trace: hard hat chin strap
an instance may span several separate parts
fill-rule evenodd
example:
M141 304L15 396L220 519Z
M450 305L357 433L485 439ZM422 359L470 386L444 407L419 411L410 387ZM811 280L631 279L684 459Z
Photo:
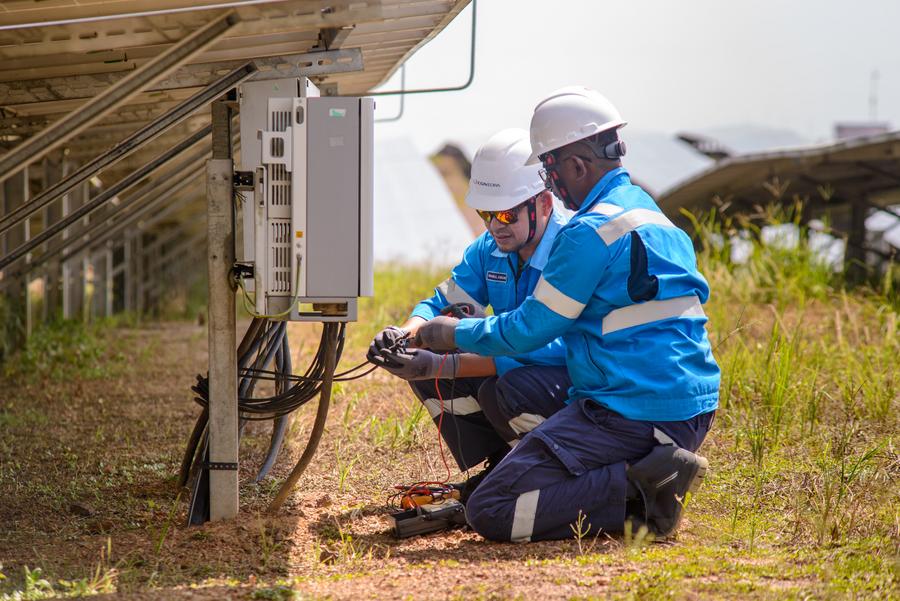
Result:
M580 203L575 203L573 197L569 194L567 189L562 184L557 184L557 186L560 190L560 192L565 191L563 203L566 208L573 211L578 211L580 208ZM560 196L557 194L558 198Z
M528 216L529 232L525 244L529 243L533 240L536 233L537 223L536 212L536 197L531 197L528 201L526 208Z
M533 240L536 234L537 225L536 208L536 196L526 201L526 210L528 217L528 221L529 231L526 240L516 247L517 248L513 251L517 253Z

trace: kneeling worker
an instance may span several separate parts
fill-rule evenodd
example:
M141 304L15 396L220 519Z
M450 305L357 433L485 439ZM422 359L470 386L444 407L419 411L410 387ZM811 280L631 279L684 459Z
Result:
M467 248L460 264L453 269L450 277L437 287L433 296L418 303L403 326L388 326L373 339L368 354L369 360L397 376L408 380L414 392L428 410L462 472L486 460L488 469L472 477L462 486L461 497L464 502L477 485L521 437L564 406L570 382L565 364L565 345L557 338L527 352L496 358L461 353L437 354L424 349L406 349L405 340L415 335L421 326L446 311L482 316L489 305L497 315L515 309L534 292L556 236L567 219L553 208L553 201L540 176L539 165L524 166L531 149L525 130L507 129L496 134L475 154L466 204L476 210L488 229Z
M521 354L562 336L568 350L567 363L573 383L569 404L529 433L485 479L466 504L467 521L488 539L522 541L572 537L571 527L583 514L592 534L621 532L628 515L645 524L655 535L666 536L677 528L685 495L698 484L709 464L695 453L710 427L717 407L720 373L710 348L702 304L709 298L709 286L698 270L691 238L664 215L651 197L631 181L620 160L626 150L616 131L626 123L608 100L595 91L574 87L557 91L536 107L531 123L532 163L543 162L548 187L576 213L558 235L534 293L513 312L480 319L435 318L418 329L415 345L439 351L451 348L487 355Z

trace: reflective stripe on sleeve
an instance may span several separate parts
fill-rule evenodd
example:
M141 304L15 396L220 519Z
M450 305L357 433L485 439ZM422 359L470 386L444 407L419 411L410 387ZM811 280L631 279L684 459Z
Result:
M481 408L474 397L468 396L451 399L445 399L443 405L444 412L455 415L462 416L480 412ZM439 399L435 398L429 398L422 401L433 420L441 414L441 404Z
M691 295L664 300L652 301L636 304L614 310L605 316L602 321L602 334L605 335L616 331L662 320L672 318L706 317L698 296Z
M617 217L598 227L596 231L608 246L626 234L643 225L654 224L669 227L676 227L663 213L647 209L632 209Z
M447 300L448 304L463 303L467 303L471 304L477 309L484 311L486 307L472 298L463 288L459 286L455 280L451 277L446 280L437 286L437 290L441 292Z
M540 490L538 489L523 494L518 497L515 508L512 527L510 537L511 542L529 542L533 533Z
M591 208L590 212L601 214L607 216L613 216L618 214L624 211L624 208L618 206L610 203L599 203Z
M552 311L560 315L569 319L576 319L584 309L585 305L559 291L542 277L541 277L538 282L533 293L534 298L543 304Z

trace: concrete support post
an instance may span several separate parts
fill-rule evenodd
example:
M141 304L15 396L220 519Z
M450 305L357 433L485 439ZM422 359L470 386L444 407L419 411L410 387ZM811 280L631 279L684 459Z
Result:
M233 161L231 143L231 109L229 103L223 100L212 103L212 159L207 162L207 194L208 280L209 402L210 517L212 521L234 518L238 512L238 431L235 294L231 284L231 272L234 261Z
M63 319L72 319L72 290L73 278L71 262L66 261L61 263L60 270L60 292L61 312ZM61 209L63 218L67 216L72 209L72 193L66 193L61 199ZM71 166L70 161L64 158L62 168L63 177L67 176ZM70 236L70 229L66 228L62 234L63 240L67 240Z
M138 319L141 319L145 310L144 292L145 288L144 281L145 277L144 266L145 260L143 246L144 233L139 229L135 236L135 248L134 252L135 260L135 271L134 275L135 285L135 308Z
M104 260L105 264L104 271L104 302L103 317L109 317L113 315L114 270L113 251L113 241L108 241L104 251Z
M24 276L25 308L25 335L26 339L30 336L33 330L32 301L31 294L31 285L32 278L30 274L26 272ZM31 198L31 176L34 169L30 166L26 166L23 172L23 204L27 204ZM32 218L24 220L23 227L23 242L28 242L32 237ZM31 263L32 256L29 252L25 257L25 264Z
M85 252L82 258L81 264L82 284L81 307L82 321L86 323L90 321L92 311L94 290L93 267L91 261L90 252Z
M134 242L135 236L131 233L126 231L124 235L124 255L123 259L124 267L123 276L124 280L123 291L123 307L126 312L132 312L134 309L134 302L135 298L134 291L134 280L135 262L133 258Z
M64 264L68 265L72 275L68 292L69 300L68 317L73 319L80 316L86 320L85 305L88 301L88 279L89 249L79 254L63 260ZM90 199L91 190L89 182L85 183L75 188L69 195L69 214L83 205ZM86 218L67 228L69 238L75 246L81 239L81 235L84 230L89 217Z
M14 270L10 269L3 270L3 276L0 282L3 300L7 304L9 315L3 326L3 339L0 343L9 351L21 347L25 340L27 329L27 279L24 275L13 277L8 273ZM3 201L2 212L6 214L25 204L27 197L28 174L27 169L2 182ZM26 241L28 223L24 221L2 234L2 255L5 255Z
M61 267L57 253L42 266L45 273L45 282L43 312L43 317L45 321L58 318L61 313ZM53 153L43 159L44 183L43 189L46 189L60 181L65 175L65 160L62 153ZM61 198L47 205L44 209L44 228L48 227L61 219L64 215L65 209L64 203L65 197ZM48 246L46 243L43 247L43 253L47 252Z
M866 202L860 198L851 202L851 216L847 247L845 253L845 264L846 274L849 281L857 283L865 279L867 270L866 265L865 238L865 222L868 211Z

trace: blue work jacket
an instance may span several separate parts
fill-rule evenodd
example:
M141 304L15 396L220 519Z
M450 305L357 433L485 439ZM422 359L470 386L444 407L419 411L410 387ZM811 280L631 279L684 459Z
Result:
M505 253L499 249L489 232L484 232L465 250L462 262L453 269L450 277L437 287L432 297L422 301L414 308L412 315L429 320L440 314L442 308L452 303L465 302L483 310L490 306L496 316L516 309L532 294L546 264L555 238L568 219L555 209L549 219L543 235L530 259L518 270L518 253ZM495 356L495 366L499 376L511 369L525 365L544 365L561 366L566 364L566 351L561 339L554 337L523 352L512 352L504 356Z
M487 355L515 355L538 348L561 335L567 348L567 366L573 383L568 400L588 398L631 419L649 421L682 421L717 408L720 373L712 354L705 327L707 320L701 306L709 297L709 286L698 270L690 236L670 222L649 195L632 183L624 168L611 170L595 185L576 214L558 234L535 292L513 312L481 319L463 319L456 330L456 342L461 350Z

